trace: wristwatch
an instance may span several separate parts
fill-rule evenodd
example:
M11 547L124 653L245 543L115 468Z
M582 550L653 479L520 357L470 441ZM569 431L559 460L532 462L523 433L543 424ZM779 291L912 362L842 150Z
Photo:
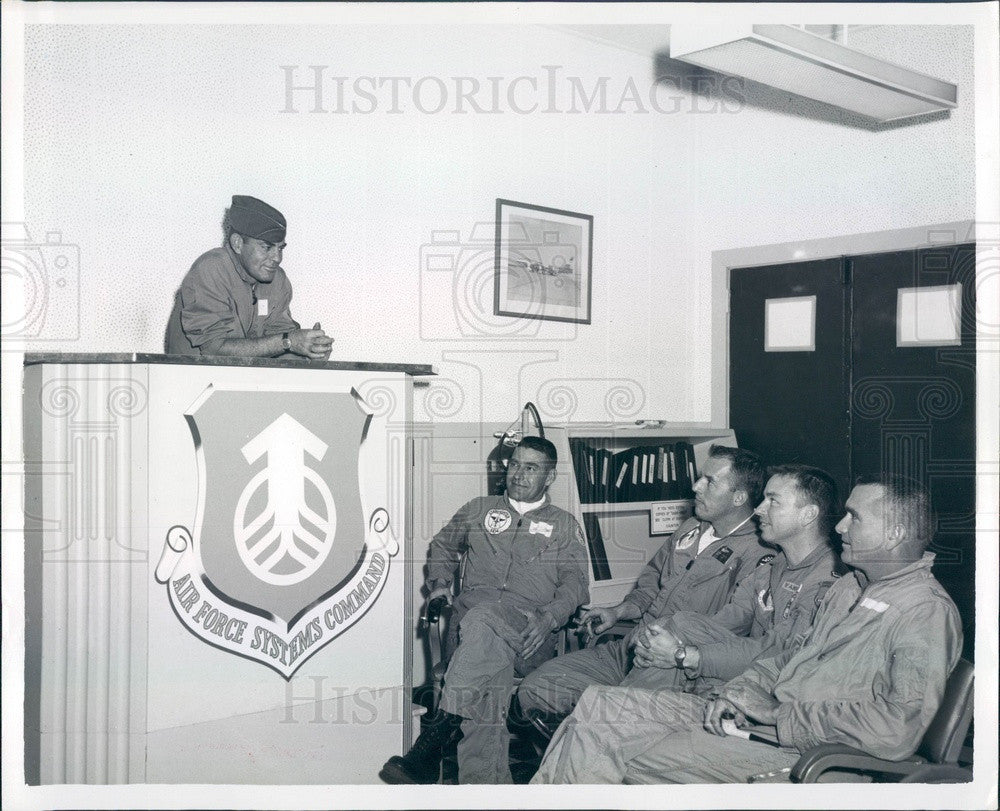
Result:
M674 652L674 660L678 669L683 669L686 656L686 645L679 645Z
M288 332L284 332L282 335L282 344L285 351L291 351L291 343Z

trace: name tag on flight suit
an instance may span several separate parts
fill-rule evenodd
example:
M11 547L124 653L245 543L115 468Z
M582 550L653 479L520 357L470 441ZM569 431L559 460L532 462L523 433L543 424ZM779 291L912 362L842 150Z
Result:
M257 312L260 317L264 317L268 316L269 310L268 299L264 298L259 298L257 301Z
M540 522L530 521L529 534L539 534L543 535L547 538L551 537L554 526L548 523L539 521Z

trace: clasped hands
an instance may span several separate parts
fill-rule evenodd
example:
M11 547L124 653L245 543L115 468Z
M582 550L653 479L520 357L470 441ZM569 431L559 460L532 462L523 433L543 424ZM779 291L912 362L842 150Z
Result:
M288 336L291 347L291 351L298 355L306 357L312 360L326 360L330 357L332 350L333 338L326 335L318 321L312 329L298 329L290 332Z
M677 668L678 666L675 656L676 651L685 644L679 637L658 622L647 625L643 622L635 631L631 642L633 649L633 659L635 666L642 667ZM693 646L686 646L685 666L696 667L698 663L698 649Z

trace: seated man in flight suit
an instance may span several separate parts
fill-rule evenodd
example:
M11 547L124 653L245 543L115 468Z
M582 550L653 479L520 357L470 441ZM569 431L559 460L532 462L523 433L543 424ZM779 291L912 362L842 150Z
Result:
M389 784L438 782L442 750L461 726L462 736L457 748L460 783L512 783L508 762L509 737L505 717L516 675L525 675L555 653L556 632L588 597L587 554L583 531L571 514L551 504L547 491L556 477L556 449L549 440L528 435L518 444L507 466L505 495L480 497L468 502L432 540L429 552L428 577L429 603L450 596L455 572L464 554L465 566L461 590L455 601L452 622L458 623L458 644L449 660L436 718L431 718L406 756L391 756L378 775Z
M740 584L729 603L713 616L679 610L664 627L654 623L649 629L647 645L635 649L636 666L663 668L666 679L664 685L703 695L740 674L756 660L777 655L790 645L803 642L828 587L845 571L830 543L830 533L837 508L836 482L823 470L798 464L771 467L763 498L756 510L762 540L779 548L769 566L759 566Z
M785 781L801 752L824 743L845 744L893 761L912 756L940 706L948 676L962 653L962 630L956 606L931 573L929 498L921 485L904 479L861 480L850 493L845 515L836 527L843 540L843 560L854 570L831 585L805 641L770 659L761 659L722 689L718 698L705 708L703 725L691 721L704 704L700 697L669 690L635 690L623 704L620 692L596 687L583 695L577 711L557 731L533 783L705 783ZM631 731L627 742L609 735L623 727Z
M570 712L584 690L591 685L661 685L663 676L647 667L634 667L633 647L647 647L646 627L658 621L665 623L676 611L685 610L713 614L728 602L737 585L759 565L770 562L774 550L762 546L754 520L754 506L760 501L764 472L760 458L749 450L713 445L695 487L695 516L682 524L644 567L634 588L617 607L592 609L584 614L581 621L596 621L594 632L599 634L621 619L641 619L640 625L628 637L557 657L541 666L523 680L517 694L521 712L530 717L543 714L550 725Z

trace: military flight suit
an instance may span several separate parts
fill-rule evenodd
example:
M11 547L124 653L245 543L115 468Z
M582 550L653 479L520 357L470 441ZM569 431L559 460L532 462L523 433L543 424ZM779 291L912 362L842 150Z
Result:
M450 585L460 561L464 556L462 585L454 606L453 623L458 625L458 641L445 674L440 704L443 710L463 718L461 739L458 746L459 780L463 783L511 783L507 750L509 738L504 717L517 675L523 675L554 654L555 634L528 660L521 658L521 635L528 621L524 612L547 611L553 618L557 628L565 624L577 607L588 600L587 553L582 530L573 516L550 503L547 494L541 506L521 515L504 496L479 497L466 504L432 540L429 553L428 585L431 590Z
M793 567L782 552L777 553L769 565L758 566L737 588L730 602L711 617L687 611L676 612L667 627L686 644L698 647L700 661L696 668L673 669L669 672L678 676L677 686L689 692L707 693L717 686L739 675L757 659L775 656L788 646L803 641L826 593L839 573L840 562L830 546L823 543Z
M691 518L684 522L663 545L642 570L635 586L623 601L634 605L647 625L657 620L666 621L681 609L712 615L728 601L738 583L751 573L759 563L768 563L775 551L761 545L755 522L750 518L728 535L714 541L699 554L698 547L702 534L712 528L710 524ZM648 668L633 668L630 641L628 637L552 659L531 673L521 684L517 694L522 707L556 713L569 713L585 689L591 685L641 684L651 676Z
M962 630L956 606L931 573L932 553L899 571L869 584L859 571L840 578L831 586L803 646L793 646L777 657L760 660L721 690L722 695L741 684L756 685L779 700L776 727L765 727L780 743L779 747L731 736L717 736L702 729L691 709L698 697L670 691L631 691L629 706L622 703L623 688L594 688L580 700L593 722L572 715L556 733L533 783L667 783L744 782L749 775L780 772L785 778L802 751L823 743L843 743L885 759L900 760L913 754L940 705L948 676L962 653ZM635 734L626 741L608 738L611 728L634 728Z

